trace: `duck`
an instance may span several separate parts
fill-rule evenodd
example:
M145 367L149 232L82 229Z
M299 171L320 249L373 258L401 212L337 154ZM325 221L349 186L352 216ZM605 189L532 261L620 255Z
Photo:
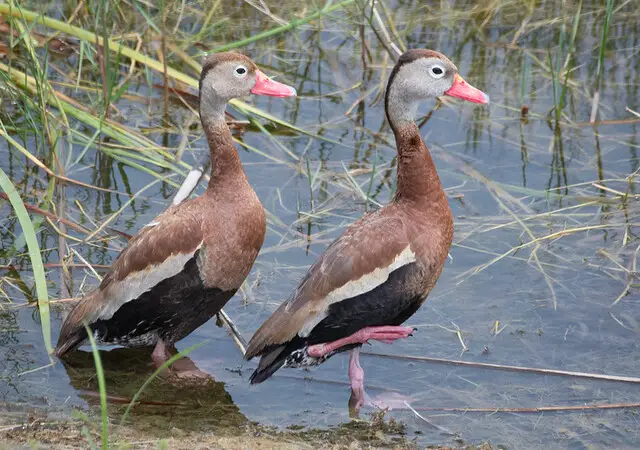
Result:
M282 367L309 367L319 365L335 354L350 351L348 372L351 390L350 407L357 412L362 405L379 406L364 391L364 373L359 360L361 345L373 340L388 343L411 336L416 329L401 325L412 316L426 300L441 274L452 242L454 229L453 217L433 160L415 122L418 108L422 101L442 96L449 96L480 104L489 104L489 96L466 82L460 75L456 66L442 53L425 49L411 49L402 54L389 76L384 103L387 120L395 137L398 157L396 191L390 202L383 207L362 217L347 228L342 235L332 242L311 266L295 290L257 330L246 347L245 360L261 357L257 367L250 377L250 384L262 383Z
M211 155L211 177L206 189L202 195L168 208L129 240L127 247L121 252L99 286L79 301L64 320L54 354L61 357L88 341L86 324L99 344L129 347L153 347L152 361L159 368L177 352L175 344L216 315L240 287L247 276L263 244L266 232L266 218L262 204L249 183L225 119L226 104L232 99L253 94L277 97L296 96L295 88L273 80L266 76L251 59L239 53L228 52L209 55L205 58L199 82L199 114ZM203 378L208 377L191 363L180 364L181 358L170 368L178 378Z

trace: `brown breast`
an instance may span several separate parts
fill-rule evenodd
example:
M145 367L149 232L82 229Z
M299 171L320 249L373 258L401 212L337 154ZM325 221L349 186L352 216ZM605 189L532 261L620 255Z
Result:
M201 197L203 201L203 232L204 242L200 262L200 270L204 278L205 285L226 290L238 289L248 274L255 260L264 241L266 230L266 218L264 210L256 194L245 179L239 186L225 185L225 192L214 191L208 191Z

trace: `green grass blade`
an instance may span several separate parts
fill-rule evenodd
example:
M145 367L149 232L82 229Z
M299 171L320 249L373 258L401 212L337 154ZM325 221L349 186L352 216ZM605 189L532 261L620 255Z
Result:
M85 325L87 335L91 345L98 382L100 398L102 430L102 434L101 438L103 450L108 450L108 435L109 431L108 426L108 416L107 401L106 386L103 368L99 352L91 329Z
M604 57L606 49L607 38L613 12L614 0L607 0L605 14L604 22L602 32L602 36L598 60L597 70L596 77L596 89L598 89L601 76L604 65Z
M125 411L120 421L120 427L124 424L137 400L152 381L164 370L171 366L176 361L186 356L209 341L205 341L194 345L193 345L182 351L174 355L162 364L143 384L132 398Z
M575 48L575 41L579 25L582 6L582 0L579 3L577 10L574 17L571 34L569 39L567 55L565 60L564 69L564 77L565 77L559 102L560 100L561 110L566 104L566 97L568 89L568 82L570 77L569 64L572 58L573 53ZM559 66L557 70L560 70Z
M31 261L35 282L36 291L38 299L38 307L40 315L41 326L45 347L48 353L52 353L49 304L45 272L39 246L33 224L21 198L18 192L12 182L1 167L0 169L0 186L7 195L23 230Z
M145 19L148 25L154 29L159 35L160 35L164 34L162 32L153 21L146 12L142 6L141 6L139 1L135 0L133 2L134 7L140 12L140 13Z
M331 12L353 3L354 0L343 0L343 1L334 5L323 8L302 19L294 20L280 26L255 35L245 39L228 44L220 46L214 49L214 52L222 52L246 46L252 43L289 31L301 25L305 24Z
M79 39L103 46L105 45L104 39L93 33L67 23L38 14L34 12L22 9L19 16L27 21L35 22L49 28L74 36ZM109 51L120 52L122 56L131 59L160 73L164 73L164 65L160 62L126 46L117 41L109 39L108 44ZM229 102L232 106L244 109L257 116L288 128L298 133L308 135L327 142L333 142L323 137L310 133L286 121L277 118L258 108L252 106L238 99L234 99ZM199 84L197 79L175 69L167 66L167 76L197 89ZM287 29L295 28L301 24L312 20L322 15L353 2L355 0L346 0L338 4L324 9L300 21L294 21L295 26L291 26ZM17 11L11 9L8 5L0 4L0 16L14 16L18 15ZM220 52L222 47L215 50ZM198 65L198 72L202 67ZM262 35L256 35L252 39L257 37ZM70 113L66 108L65 112Z
M83 426L81 430L81 433L89 443L89 448L92 450L97 450L98 448L90 434L88 429L87 426Z

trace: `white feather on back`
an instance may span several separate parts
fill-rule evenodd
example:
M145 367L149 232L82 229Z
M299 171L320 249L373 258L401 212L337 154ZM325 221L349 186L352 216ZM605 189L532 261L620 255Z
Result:
M307 321L298 334L302 337L308 336L315 327L319 323L326 317L329 306L343 300L357 296L370 291L387 281L391 273L401 267L416 261L416 256L408 245L388 266L374 269L373 271L365 274L358 279L350 281L329 293L322 302L325 306L322 312L312 317Z
M107 320L111 318L122 305L131 301L148 291L161 282L176 275L182 271L189 260L193 258L195 253L201 248L202 243L192 252L175 254L169 257L159 264L149 266L143 270L131 273L121 280L113 283L107 287L109 300L104 302L104 306L98 313L94 320Z

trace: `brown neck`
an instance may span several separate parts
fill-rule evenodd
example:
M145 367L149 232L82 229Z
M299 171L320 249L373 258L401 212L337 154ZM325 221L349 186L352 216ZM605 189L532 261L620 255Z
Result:
M397 187L394 202L401 202L407 201L420 203L446 200L438 174L430 153L420 135L419 129L415 123L407 122L398 127L394 127L394 131L398 153Z
M227 185L235 181L246 182L247 180L246 176L232 138L231 132L224 120L224 116L213 118L202 118L202 123L207 139L211 155L211 178L207 190L211 191L219 186Z

